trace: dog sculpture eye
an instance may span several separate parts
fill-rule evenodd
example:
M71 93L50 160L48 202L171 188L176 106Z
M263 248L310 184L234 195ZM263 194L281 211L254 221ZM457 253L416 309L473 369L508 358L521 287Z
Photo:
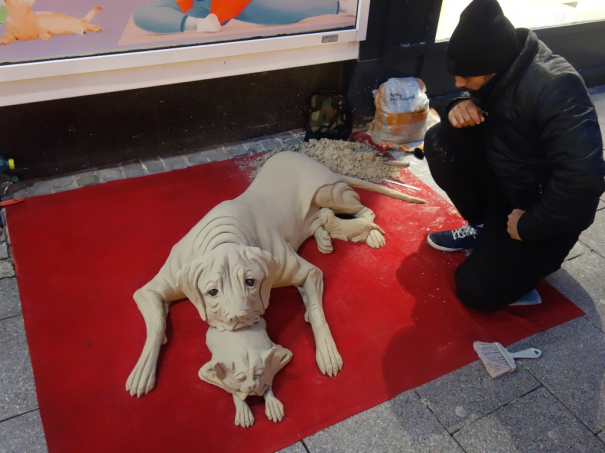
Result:
M214 297L218 294L218 290L216 289L212 289L208 291L208 294L213 297Z
M250 287L254 286L255 282L255 280L253 279L246 279L245 284L246 282L246 285Z

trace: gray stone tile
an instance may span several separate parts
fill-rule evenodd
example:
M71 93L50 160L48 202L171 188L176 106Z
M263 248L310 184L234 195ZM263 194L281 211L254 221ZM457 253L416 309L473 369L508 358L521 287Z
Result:
M334 452L439 452L462 452L451 437L413 391L408 391L389 401L355 416L349 418L331 427L304 439L305 444L311 453Z
M242 145L234 145L236 146L231 146L224 149L224 150L228 155L231 158L241 157L250 155L250 151Z
M565 260L567 261L570 260L574 259L580 256L585 253L590 251L590 249L583 244L579 241L578 241L570 251L568 255Z
M0 423L0 453L46 453L47 450L45 437L38 409L36 410L13 418Z
M530 337L515 345L519 349L534 347L543 351L543 356L536 360L521 360L522 364L562 403L594 433L600 432L605 426L605 335L582 317L562 325Z
M286 139L282 139L282 142L284 146L294 146L299 144L302 143L303 140L297 137L293 137Z
M580 239L583 243L604 257L605 257L605 210L601 210L596 213L594 224L581 234Z
M271 138L260 142L265 150L270 151L280 148L284 146L282 142L280 140Z
M307 453L307 451L301 441L297 443L278 451L277 453Z
M158 159L152 159L144 161L142 163L145 168L146 172L149 174L154 174L161 173L166 171L166 167L165 167L163 162L161 159L157 158Z
M26 198L28 197L27 188L25 188L17 191L12 194L13 199L20 198Z
M588 430L552 395L544 388L540 388L468 426L456 433L454 437L467 453L505 453L518 452L522 453L541 452L604 452L603 444Z
M0 395L0 421L38 408L31 365L22 316L18 316L0 321L0 358Z
M15 273L14 271L14 267L12 262L8 260L4 260L0 261L0 279L10 277L14 277Z
M212 160L206 155L206 152L197 152L195 153L189 154L185 156L189 166L194 166L202 164L208 163Z
M67 176L58 178L52 180L52 185L55 190L55 191L59 191L68 190L76 187L75 183L75 179L74 176Z
M84 174L76 176L76 185L79 187L83 187L91 185L99 184L101 181L101 179L99 175L93 172L89 172Z
M419 395L450 433L451 433L506 404L518 397L539 387L540 383L526 370L520 367L513 373L508 374L498 379L492 379L486 371L482 363L478 361L439 378L416 389Z
M20 298L17 283L15 278L5 278L0 280L0 320L21 314Z
M222 149L215 149L207 151L206 151L202 154L207 158L209 162L214 162L221 161L229 159L230 156L221 148Z
M572 260L564 262L561 269L547 277L546 280L581 308L587 314L589 321L597 326L605 332L605 286L603 283L603 269L605 269L605 258L593 252L587 252Z
M8 250L8 246L6 242L1 242L0 245L0 260L3 260L9 258Z
M54 192L52 181L41 181L33 184L33 186L27 188L28 196L36 196L49 194Z
M147 175L147 173L145 169L140 161L129 163L125 165L122 165L122 172L125 178L130 178L139 177Z
M173 157L163 158L162 160L167 170L170 171L186 168L189 166L184 156L175 156Z
M605 445L605 431L601 431L603 432L599 433L598 437Z
M96 173L101 179L101 181L106 182L110 181L123 179L124 176L120 168L107 168L105 169L97 170Z
M262 153L262 152L266 151L261 141L251 141L253 142L248 142L243 144L244 147L252 154Z
M599 203L597 209L598 211L604 209L605 207L605 202L603 200L599 200Z
M0 228L0 242L5 242L6 240L6 236L4 228Z

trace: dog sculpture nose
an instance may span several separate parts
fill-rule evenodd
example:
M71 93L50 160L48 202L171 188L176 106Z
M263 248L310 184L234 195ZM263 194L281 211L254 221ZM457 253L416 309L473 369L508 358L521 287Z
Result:
M247 311L241 311L237 313L231 313L226 316L226 320L230 323L233 323L237 321L243 321L247 320L249 316Z

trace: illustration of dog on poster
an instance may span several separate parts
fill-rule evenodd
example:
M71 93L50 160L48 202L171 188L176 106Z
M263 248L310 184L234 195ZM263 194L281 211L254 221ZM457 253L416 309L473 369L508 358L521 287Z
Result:
M36 0L5 0L8 16L6 20L6 30L4 36L0 41L1 45L9 44L17 40L22 41L33 40L39 38L45 41L51 40L53 35L79 34L84 35L87 31L96 33L101 31L101 27L90 23L91 19L103 8L97 7L93 8L87 15L80 19L56 12L35 12L30 9Z

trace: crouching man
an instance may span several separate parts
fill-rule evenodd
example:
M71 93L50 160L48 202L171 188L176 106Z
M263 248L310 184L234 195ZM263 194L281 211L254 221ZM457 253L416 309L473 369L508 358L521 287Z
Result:
M525 305L541 302L535 288L539 280L558 269L582 232L593 223L600 195L605 191L602 138L596 113L581 77L565 59L556 55L528 29L514 29L496 0L474 0L463 12L447 48L448 69L455 77L457 86L468 91L449 105L447 119L428 131L425 138L425 153L434 180L445 191L468 224L459 229L429 234L427 240L432 247L445 252L473 250L464 263L454 272L458 299L466 306L486 312L494 312L512 304Z

